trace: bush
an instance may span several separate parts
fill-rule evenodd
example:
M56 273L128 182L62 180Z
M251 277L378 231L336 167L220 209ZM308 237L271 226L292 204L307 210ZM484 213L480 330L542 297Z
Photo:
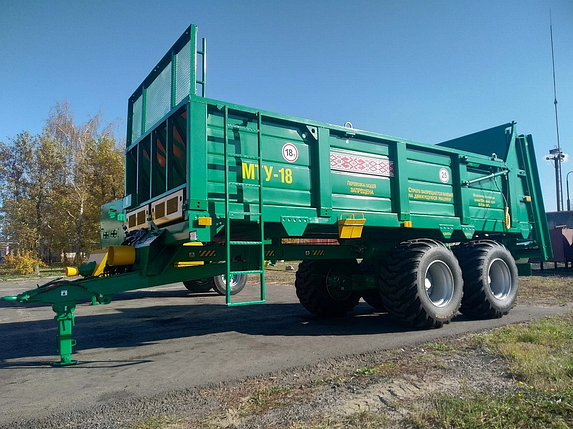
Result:
M34 273L37 267L44 266L43 262L35 256L32 251L28 251L13 255L7 255L3 258L3 262L2 264L3 268L10 272L17 274L26 275Z

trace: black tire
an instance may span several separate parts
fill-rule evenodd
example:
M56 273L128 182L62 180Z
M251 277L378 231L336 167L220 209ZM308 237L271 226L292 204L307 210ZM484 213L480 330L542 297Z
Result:
M362 297L366 303L378 311L386 311L382 300L381 293L379 288L375 289L370 289L362 292ZM364 260L360 264L360 270L362 274L372 276L376 276L376 270L374 265L368 261Z
M230 294L235 295L242 291L245 286L247 282L247 274L236 274L232 276L230 283ZM220 275L213 277L213 289L220 295L226 296L227 291L226 280L226 275Z
M464 281L464 295L460 311L467 316L481 319L498 318L508 313L515 304L518 291L518 271L513 257L506 247L499 243L489 240L478 240L459 247L456 251L462 270Z
M463 292L463 281L461 269L457 260L453 253L441 243L430 239L418 239L400 243L390 254L381 270L379 277L382 300L388 312L396 319L418 328L438 328L447 323L454 317L460 308Z
M212 279L202 279L198 280L192 280L183 282L184 286L191 292L198 293L202 293L210 291L213 287Z
M381 293L377 290L370 290L362 292L362 297L366 303L372 307L376 310L381 312L386 311L381 295Z
M318 316L323 317L343 316L352 310L358 303L360 298L360 294L352 290L346 291L340 289L329 288L329 278L332 279L332 276L344 276L353 274L358 272L358 263L354 260L321 260L319 261L304 261L300 263L296 276L295 286L297 295L301 304L310 312Z

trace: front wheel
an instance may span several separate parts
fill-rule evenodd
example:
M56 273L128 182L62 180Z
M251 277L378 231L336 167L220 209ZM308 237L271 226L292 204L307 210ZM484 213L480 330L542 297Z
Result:
M245 286L247 282L247 274L234 274L231 278L229 285L231 295L235 295L242 291ZM226 276L223 274L218 276L213 277L213 289L220 295L226 295L227 291Z
M462 268L464 283L464 296L460 310L463 314L480 319L498 318L508 313L515 304L518 291L518 276L517 267L511 253L502 244L489 240L479 240L460 247L456 252Z
M202 293L207 292L211 290L213 286L212 279L200 279L198 280L191 280L183 282L185 287L191 292L196 293Z
M384 306L392 317L418 328L441 327L444 323L448 323L456 314L460 307L463 293L463 283L462 274L458 261L452 252L441 243L430 239L417 239L400 243L391 253L383 265L379 277L381 295Z

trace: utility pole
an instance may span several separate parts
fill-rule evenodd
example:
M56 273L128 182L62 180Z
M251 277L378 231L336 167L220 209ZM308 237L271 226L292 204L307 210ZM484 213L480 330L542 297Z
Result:
M567 211L570 211L571 209L570 201L569 184L568 177L569 179L569 174L573 173L573 170L572 170L568 172L566 176L566 187L567 193L566 191L567 199Z
M545 158L548 160L553 160L555 164L556 195L557 207L557 211L562 211L563 209L562 171L561 165L563 161L564 155L561 150L560 142L558 118L558 109L557 104L558 104L556 92L556 84L555 67L554 52L553 39L552 24L551 9L550 12L550 32L551 46L552 62L553 78L554 100L555 120L556 124L557 148L550 150L549 155Z

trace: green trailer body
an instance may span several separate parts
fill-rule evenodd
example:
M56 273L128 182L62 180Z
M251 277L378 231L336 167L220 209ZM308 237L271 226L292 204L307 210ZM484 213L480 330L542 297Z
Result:
M4 301L52 304L59 324L60 365L73 364L71 330L76 304L85 300L106 305L119 292L177 282L201 281L216 276L258 275L260 287L260 300L233 303L231 287L225 289L228 306L265 302L264 260L304 260L297 275L297 293L304 307L319 315L341 314L351 310L361 296L372 305L418 327L442 326L459 310L478 317L499 317L512 307L517 291L517 274L514 259L532 257L547 259L552 255L531 134L519 135L513 122L433 146L353 128L351 124L339 126L277 114L206 98L206 45L197 51L197 27L190 26L129 99L125 186L126 197L102 206L101 246L109 248L106 258L80 270L86 277L69 280L59 279ZM404 301L421 299L425 309L410 316ZM202 67L197 67L198 56L203 58ZM476 263L482 274L473 274Z

